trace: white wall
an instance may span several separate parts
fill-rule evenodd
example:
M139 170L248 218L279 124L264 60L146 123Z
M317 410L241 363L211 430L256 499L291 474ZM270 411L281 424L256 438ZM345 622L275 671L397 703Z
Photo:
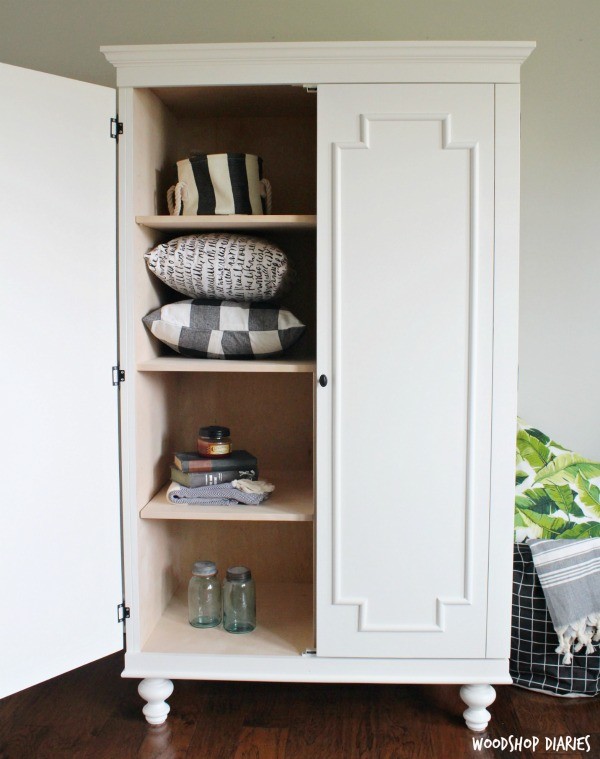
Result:
M522 269L521 292L520 414L563 444L600 460L600 393L596 390L600 376L599 321L596 294L600 275L600 4L597 0L295 0L43 0L2 0L0 7L0 61L103 84L114 84L114 71L97 50L101 44L290 40L475 39L537 40L538 48L522 70Z

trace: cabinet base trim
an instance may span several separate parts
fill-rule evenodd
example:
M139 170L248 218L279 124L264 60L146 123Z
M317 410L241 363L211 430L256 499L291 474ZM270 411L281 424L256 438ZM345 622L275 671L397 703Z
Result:
M256 656L217 657L205 655L130 653L125 655L125 668L121 676L131 678L160 678L192 680L262 681L269 682L375 683L418 684L511 684L507 659L458 659L452 660L430 659L411 660L330 658L315 656L284 657Z

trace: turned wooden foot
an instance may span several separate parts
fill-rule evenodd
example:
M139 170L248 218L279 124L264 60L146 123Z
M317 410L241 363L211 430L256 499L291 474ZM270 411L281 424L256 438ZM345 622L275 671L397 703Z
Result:
M170 706L166 703L166 699L172 694L174 687L171 680L163 678L146 678L139 683L138 690L139 695L148 702L143 708L143 713L147 721L152 725L159 725L164 723L170 710Z
M470 684L462 687L460 691L461 698L468 707L462 714L468 727L473 731L480 732L485 730L491 718L490 712L485 708L494 702L496 697L496 693L493 687L487 684Z

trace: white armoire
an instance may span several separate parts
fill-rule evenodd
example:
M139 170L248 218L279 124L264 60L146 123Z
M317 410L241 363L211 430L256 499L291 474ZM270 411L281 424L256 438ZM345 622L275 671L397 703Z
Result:
M2 292L12 364L4 403L9 510L2 514L6 569L15 580L4 589L3 605L20 626L2 625L3 651L10 651L1 696L118 650L126 629L125 677L140 678L146 718L155 725L165 721L174 679L461 684L468 727L485 730L496 683L510 683L509 670L517 362L518 292L520 67L535 45L522 42L353 42L118 46L101 49L117 70L118 98L113 90L2 65L2 94L15 116L2 125L5 171L8 248ZM143 254L160 241L204 230L239 231L275 241L291 257L297 281L283 301L307 327L302 340L279 359L247 361L182 358L155 341L141 319L162 304L184 299L147 271ZM198 427L208 424L228 425L236 447L250 450L276 489L264 506L212 507L169 504L165 494L173 451L194 449ZM176 181L175 163L193 151L258 153L274 191L270 216L168 216L165 190ZM187 621L186 588L194 560L251 567L257 586L257 630L245 636L192 628ZM42 599L27 592L43 574Z

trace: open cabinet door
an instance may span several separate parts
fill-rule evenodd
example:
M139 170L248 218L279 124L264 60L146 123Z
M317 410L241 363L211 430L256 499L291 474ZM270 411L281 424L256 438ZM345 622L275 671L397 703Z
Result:
M112 366L117 363L115 141L110 138L110 118L115 112L115 90L0 64L0 89L3 114L0 124L1 245L0 306L3 339L0 530L0 698L121 649L122 627L117 620L117 606L122 599L118 437L118 393L112 382Z

